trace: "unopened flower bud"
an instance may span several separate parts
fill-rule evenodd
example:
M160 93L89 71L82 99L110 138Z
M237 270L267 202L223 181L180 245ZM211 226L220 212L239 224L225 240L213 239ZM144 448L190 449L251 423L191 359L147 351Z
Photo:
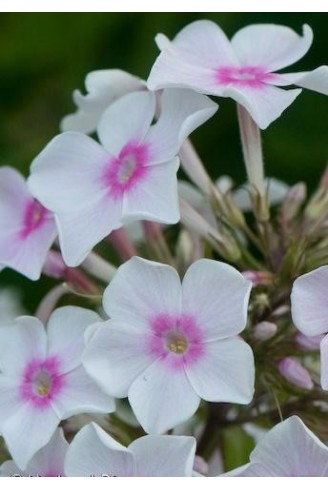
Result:
M286 223L290 222L298 213L300 209L306 198L307 191L305 182L300 182L290 188L287 193L282 205L282 217Z
M254 336L257 340L262 341L268 340L269 339L275 335L277 331L277 325L273 323L264 321L259 323L254 327Z
M62 278L65 276L65 272L67 268L60 254L60 253L53 251L49 251L42 269L43 274L47 275L47 276L58 279L58 278Z
M314 386L310 375L307 369L302 366L300 362L296 359L291 357L286 357L279 362L278 368L280 373L285 379L299 387L307 390L311 390Z
M242 273L244 277L252 282L254 286L261 285L267 285L272 283L273 277L271 273L266 271L254 271L250 270L242 272Z
M324 337L324 335L320 335L312 336L310 337L305 335L300 332L298 332L295 338L295 340L297 345L300 349L308 351L319 350L321 341Z

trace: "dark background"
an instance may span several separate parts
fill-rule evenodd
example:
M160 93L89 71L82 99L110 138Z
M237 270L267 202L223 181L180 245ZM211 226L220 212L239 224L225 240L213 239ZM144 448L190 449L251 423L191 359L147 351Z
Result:
M171 38L186 24L198 19L211 19L218 23L230 37L243 26L254 23L274 23L287 25L301 33L302 24L308 23L314 30L314 42L308 54L302 60L285 71L311 70L322 64L327 64L328 26L328 13L43 13L1 13L0 19L0 165L17 166L26 176L31 161L51 138L58 133L59 121L66 114L74 110L71 95L74 88L84 89L84 75L93 70L108 68L120 68L146 79L158 52L154 39L155 33L162 32ZM282 117L273 123L263 134L263 139L267 174L291 183L303 180L313 189L327 161L327 117L328 101L324 96L305 90ZM245 174L242 162L234 102L227 99L219 99L220 109L218 115L196 131L192 139L214 178L228 172L238 184L244 182ZM32 283L13 272L6 271L1 274L0 285L15 283L22 287L29 311L34 309L49 281L44 279L38 283Z

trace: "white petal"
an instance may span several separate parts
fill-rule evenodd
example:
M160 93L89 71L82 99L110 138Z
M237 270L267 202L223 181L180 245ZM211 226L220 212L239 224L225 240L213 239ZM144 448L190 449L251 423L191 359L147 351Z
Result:
M132 452L117 442L95 423L91 423L81 429L74 438L68 450L65 463L65 475L74 477L107 476L134 476L134 460Z
M188 380L184 371L174 371L166 366L162 359L160 359L147 368L133 383L129 391L128 397L132 408L139 422L146 432L157 434L162 433L176 426L190 418L197 410L200 400Z
M182 304L183 312L194 316L198 325L202 330L205 340L214 340L235 335L239 333L245 328L247 319L247 311L251 286L251 282L247 280L233 267L224 263L207 259L201 259L192 264L188 270L182 282L183 297Z
M38 451L29 463L26 469L26 473L30 476L64 476L64 462L67 450L69 446L68 442L65 440L64 433L62 428L58 428L53 435L48 444Z
M240 61L243 65L264 67L269 72L278 70L294 63L304 56L311 46L313 38L313 34L311 28L307 25L303 25L303 37L299 36L295 31L285 26L270 24L257 24L247 26L238 31L232 38L231 43Z
M52 313L49 319L47 327L48 335L48 356L57 356L61 358L60 373L66 373L75 368L81 364L81 357L85 347L84 333L88 326L101 320L99 315L92 311L87 309L74 306L67 306L57 309Z
M23 476L28 476L28 474L26 474L15 464L13 460L8 460L3 463L0 468L0 477L4 477Z
M218 106L207 97L186 89L171 88L164 90L161 100L161 113L157 123L151 127L144 142L149 144L152 161L157 163L171 159L177 154L183 141L199 126L208 120L216 111Z
M16 375L20 376L28 363L34 359L43 359L46 354L46 345L47 339L43 324L36 318L27 316L23 316L16 319L13 325L8 327L2 327L0 330L0 369L7 375Z
M242 340L238 338L233 338L204 344L205 351L203 357L196 363L187 365L185 369L188 377L194 389L199 396L207 401L248 404L252 399L254 391L254 379L255 375L254 360L253 354L251 348Z
M88 373L106 393L119 398L127 396L129 387L139 374L141 373L151 364L152 360L149 356L146 343L147 339L142 329L141 332L131 324L110 320L102 325L93 336L86 348L83 358L83 364Z
M71 212L83 209L100 200L100 195L105 195L106 191L102 177L105 166L111 160L111 156L95 141L82 133L68 132L55 137L34 160L31 167L31 174L28 180L28 184L32 194L38 198L42 204L56 213Z
M103 301L104 308L106 312L112 319L119 320L145 330L149 330L149 320L158 314L177 315L180 313L181 305L181 283L177 272L172 267L158 263L149 261L138 257L133 257L119 268L116 274L111 282L104 292Z
M129 449L133 452L136 462L136 476L159 477L191 477L196 447L196 440L192 437L168 435L147 435L136 440L130 444Z
M324 390L328 390L328 336L326 335L322 340L320 344L321 372L321 385Z
M269 203L270 207L281 203L285 197L290 187L285 182L272 178L265 178L265 184L268 190ZM236 203L241 210L246 211L250 211L252 207L250 196L250 185L247 183L241 187L232 192L233 198Z
M62 119L60 125L60 130L64 132L67 131L76 131L81 133L88 134L93 133L96 129L98 123L103 111L92 112L88 112L84 110L78 109L74 114L69 114ZM108 105L104 105L104 111L107 106Z
M26 403L19 410L14 412L12 416L2 425L2 433L11 455L18 466L24 470L28 462L37 451L49 441L58 425L59 420L52 408L50 407L41 411Z
M259 463L276 476L322 476L327 473L328 457L328 449L303 423L297 416L292 416L274 427L260 442L251 454L250 459L251 463Z
M59 419L65 419L73 415L81 413L109 413L115 411L115 404L114 400L97 387L95 383L87 374L84 368L81 366L68 373L65 377L65 383L59 394L57 396L52 403L54 409L58 415Z
M288 83L292 83L304 88L318 92L323 94L328 95L328 66L324 65L317 68L309 72L280 74Z
M173 224L178 222L180 217L178 202L177 179L176 175L179 163L178 157L167 162L157 165L147 167L147 172L141 181L132 188L124 195L122 223L128 223L137 219L143 219L156 222Z
M114 155L118 156L123 147L127 144L132 141L137 144L142 142L150 126L155 114L155 94L150 92L135 92L122 97L110 106L103 114L98 125L97 131L100 140L104 147Z
M250 114L254 120L261 129L266 129L274 120L278 118L287 107L292 104L292 103L301 92L301 89L285 90L266 84L262 84L261 88L247 87L233 87L225 88L222 92L222 96L226 97L230 97L243 106Z
M114 230L121 227L122 205L122 200L113 200L106 196L100 194L92 204L87 203L84 209L80 209L76 211L60 213L56 215L56 220L58 229L60 245L63 258L66 264L72 267L75 267L83 262L94 246L101 241Z
M2 232L5 230L8 232L14 232L20 229L24 211L26 204L31 198L31 197L24 179L20 173L11 167L0 167L0 225Z
M293 286L291 296L291 309L293 321L296 327L304 334L310 336L319 335L328 331L328 325L327 321L328 315L327 288L328 290L328 266L323 266L297 278Z
M280 476L272 472L262 465L258 463L249 463L242 466L223 474L218 475L221 477L269 477Z
M4 423L11 417L13 413L18 412L25 402L22 398L19 391L20 379L14 375L8 376L2 373L0 375L0 432Z

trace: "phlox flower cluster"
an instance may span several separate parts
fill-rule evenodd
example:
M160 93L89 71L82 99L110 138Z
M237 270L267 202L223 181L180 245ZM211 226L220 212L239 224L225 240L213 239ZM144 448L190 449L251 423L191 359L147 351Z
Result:
M202 19L187 26L171 41L161 33L156 39L160 52L146 81L115 68L90 72L85 79L86 95L74 90L75 112L63 118L60 131L33 160L27 180L10 166L0 167L0 270L8 267L34 281L47 274L56 282L53 288L45 292L34 315L26 315L20 305L16 314L0 312L0 432L3 442L0 476L85 476L89 477L154 476L328 476L328 300L328 170L324 171L316 191L307 199L305 183L290 185L265 175L260 133L283 114L304 88L328 95L328 66L321 66L307 72L279 73L304 56L312 44L312 29L305 25L301 36L286 26L263 24L244 27L229 40L218 25ZM212 117L220 117L217 101L208 96L232 98L236 103L247 183L236 185L229 176L218 175L214 182L188 137ZM233 461L234 448L247 447L239 461Z

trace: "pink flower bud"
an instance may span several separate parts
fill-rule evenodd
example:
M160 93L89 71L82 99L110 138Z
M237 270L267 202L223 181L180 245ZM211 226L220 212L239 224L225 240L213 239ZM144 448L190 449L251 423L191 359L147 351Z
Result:
M290 382L304 389L311 390L313 387L313 382L309 373L300 363L297 359L290 357L286 357L279 362L278 368L281 375Z
M43 274L56 279L65 277L64 276L67 268L63 261L62 257L61 257L60 253L53 251L49 251L42 269Z
M303 350L313 350L319 350L321 341L324 337L324 335L318 335L310 337L303 334L299 332L296 336L295 339L296 342L298 347Z
M270 272L264 271L255 271L250 270L242 272L242 273L244 277L252 282L254 286L259 285L264 285L271 284L272 280L272 275Z
M264 341L269 339L275 335L277 331L277 325L273 323L264 321L265 322L261 322L254 327L254 336L257 340Z

